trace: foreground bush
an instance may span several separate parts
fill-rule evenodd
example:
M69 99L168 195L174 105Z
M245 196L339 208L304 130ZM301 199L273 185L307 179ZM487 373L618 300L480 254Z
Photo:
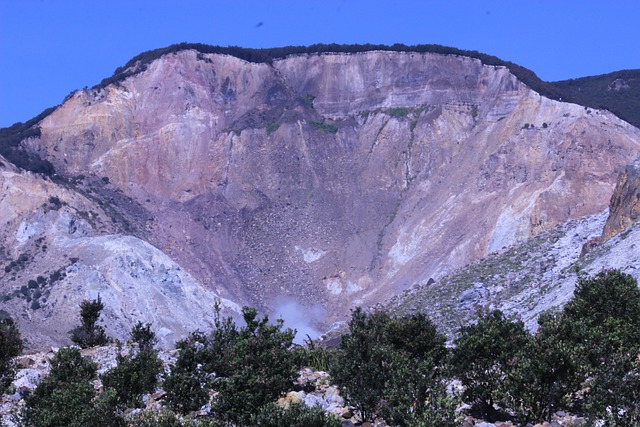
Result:
M101 376L104 387L113 390L115 403L122 408L139 408L143 406L142 397L145 393L150 393L154 391L158 381L158 377L164 366L153 346L157 340L149 325L144 326L139 322L133 329L130 335L130 342L138 344L138 348L135 354L124 356L118 353L117 360L117 366Z
M3 317L0 321L0 394L7 392L15 376L15 365L13 358L21 354L23 343L18 329L12 319Z
M577 341L581 340L588 341L590 345L584 348L590 370L597 370L602 364L607 364L612 354L618 351L627 352L637 351L640 347L640 289L635 279L631 276L616 270L606 270L592 277L581 277L578 281L573 297L565 306L564 311L568 319L573 325Z
M173 409L183 413L198 409L206 402L209 390L217 391L216 399L212 403L212 410L220 423L244 425L264 405L275 401L279 396L293 387L293 382L297 375L293 355L289 352L295 332L284 328L281 320L271 325L267 317L259 318L255 309L244 307L242 311L246 325L238 329L231 318L220 319L218 313L215 320L216 328L209 337L197 331L188 339L179 343L178 347L180 351L176 362L165 382L164 387L167 392L167 400Z
M215 379L213 385L218 394L212 406L216 416L236 424L246 422L252 413L265 404L275 401L279 396L292 388L297 374L289 349L296 333L290 329L282 330L283 324L280 320L274 325L269 324L267 316L258 320L256 310L243 307L243 315L246 325L239 330L233 346L222 357L225 364L225 375L218 375Z
M634 277L616 270L605 270L592 277L581 277L578 282L574 296L565 307L564 311L571 323L575 342L584 342L581 355L585 359L584 380L588 380L589 392L586 397L585 407L591 419L608 419L613 426L640 426L640 290Z
M332 378L345 389L347 402L355 407L363 420L371 420L380 415L389 423L405 425L420 421L419 425L455 426L456 419L449 417L450 412L442 373L440 367L446 356L445 339L426 316L419 314L404 318L393 318L381 311L368 315L360 309L355 309L349 324L349 333L344 335L331 370Z
M168 410L163 410L158 412L148 411L144 412L140 412L129 418L130 425L137 427L182 427L183 425L174 413Z
M521 423L551 421L551 417L556 411L569 408L572 404L571 395L581 389L582 377L580 373L582 369L581 344L576 342L572 341L572 325L562 313L541 315L538 321L539 329L528 344L518 354L512 370L505 381L509 396L509 406Z
M328 372L331 366L334 362L335 350L328 348L320 342L314 342L308 335L304 342L304 345L296 345L292 350L295 363L297 367L301 368L306 367L318 371Z
M84 427L123 426L123 420L114 413L109 395L97 396L91 381L96 378L97 365L83 358L78 350L74 348L62 348L51 360L51 371L25 400L25 406L20 415L20 423L24 426L49 427Z
M281 427L285 426L306 427L340 427L343 423L334 415L325 413L321 407L317 406L310 408L302 403L293 404L288 408L284 408L280 407L274 403L270 403L261 407L257 413L250 416L249 425L265 427Z
M574 295L561 311L540 315L538 331L532 336L524 335L520 324L506 321L501 313L495 312L481 318L478 324L464 328L460 332L452 358L453 371L466 387L465 396L468 402L478 401L491 408L495 402L516 416L521 424L549 421L556 411L566 409L589 417L591 423L604 420L609 426L630 427L640 425L640 331L640 290L634 278L617 270L608 270L591 277L583 276L579 278Z
M529 347L531 338L521 321L509 320L500 311L495 310L480 317L476 324L461 328L455 341L455 348L450 361L453 375L460 380L465 389L463 396L466 402L475 405L482 415L488 420L497 420L499 413L494 405L506 406L508 391L505 387L507 378L511 376L522 350Z

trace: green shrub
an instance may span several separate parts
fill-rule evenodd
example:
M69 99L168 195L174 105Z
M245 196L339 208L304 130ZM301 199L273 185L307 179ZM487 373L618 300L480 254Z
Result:
M210 336L206 336L200 332L193 333L190 338L178 343L179 354L175 364L165 381L164 388L167 392L167 402L174 409L182 413L199 409L206 402L209 390L217 391L216 397L212 404L212 409L220 423L245 425L252 414L265 404L274 401L283 393L291 389L296 375L296 370L293 355L289 352L295 332L289 329L283 330L282 320L270 325L267 317L258 320L256 310L244 306L242 313L246 325L238 329L231 318L221 319L217 307L215 321L216 327Z
M300 98L303 105L307 108L313 110L314 108L313 101L314 103L315 97L315 96L308 94Z
M25 400L25 405L21 413L21 421L23 425L28 426L48 427L61 426L78 427L90 425L95 425L96 412L93 403L95 392L91 383L96 376L97 366L82 357L79 350L74 348L62 348L51 360L51 371Z
M292 388L297 374L289 349L296 333L290 329L283 330L283 320L278 320L275 325L269 323L268 316L258 320L256 309L244 307L242 313L246 325L239 330L233 345L228 347L227 352L217 356L226 366L218 372L212 387L219 393L211 406L217 417L230 423L243 425L261 406L276 400L279 396Z
M99 295L97 300L87 301L89 300L83 300L80 305L81 325L75 328L71 331L71 340L82 348L86 348L108 344L108 340L104 328L96 324L104 307Z
M150 411L139 412L129 418L130 425L137 427L182 427L183 425L177 417L176 414L168 410L163 410L158 412Z
M142 397L145 393L150 393L154 391L157 384L157 379L164 366L158 356L158 352L153 348L157 341L155 334L151 329L151 325L138 322L132 329L130 333L130 342L138 344L138 354L125 356L118 354L117 359L117 366L102 375L103 385L108 389L112 389L114 394L114 401L116 405L123 408L132 407L138 408L143 406Z
M42 380L36 388L25 400L25 405L20 414L20 423L24 426L53 427L87 427L122 426L122 419L114 412L109 395L97 396L91 381L96 378L97 366L82 357L79 350L75 348L63 348L52 358L50 374Z
M95 396L92 401L94 416L94 424L90 424L89 426L103 427L131 427L125 420L123 408L119 408L117 404L117 398L114 389L108 389L103 392Z
M636 425L633 420L640 419L639 391L640 379L640 290L635 279L631 276L616 270L605 270L592 277L580 277L573 297L565 307L564 311L571 324L574 342L586 344L580 347L585 363L583 370L583 379L588 380L589 390L585 406L588 414L592 419L607 418L617 426L627 426Z
M274 403L270 403L261 407L256 414L252 414L248 425L266 427L281 427L285 426L306 427L340 427L343 423L334 415L325 413L321 407L317 406L310 408L303 403L292 404L288 409L283 408Z
M129 408L133 407L138 408L143 407L142 396L146 393L150 393L154 391L157 384L157 378L163 368L163 363L159 358L156 351L151 349L139 351L135 356L124 356L120 353L117 357L117 366L102 375L102 379L103 385L107 388L113 389L115 394L115 403L120 407L125 408Z
M505 388L505 381L512 371L512 367L516 365L519 354L523 348L529 348L531 337L524 327L523 322L510 320L504 317L503 313L497 309L489 313L482 315L476 324L463 327L459 330L450 361L453 375L460 380L465 389L463 396L466 402L474 404L487 420L496 420L497 414L494 404L504 406Z
M11 318L0 318L0 394L5 393L10 386L15 376L15 371L16 367L13 358L17 356L22 352L23 344L19 331L17 327Z
M202 349L208 342L207 338L199 332L194 332L189 338L178 342L177 347L179 351L175 364L171 368L169 375L164 380L163 387L167 394L165 400L171 409L183 414L200 409L206 403L210 386L207 373L202 366L202 362L206 362Z
M407 108L398 107L400 108L393 108L389 110L387 110L387 114L392 117L405 117L409 114L410 110Z
M151 350L156 345L158 341L155 334L151 329L151 323L144 325L139 321L132 329L130 333L129 342L137 344L140 350Z
M640 425L640 353L618 352L610 355L608 363L600 367L594 376L588 382L590 390L586 404L586 411L590 416L592 423L599 419L605 420L607 426L626 427L636 427Z
M281 123L279 122L271 122L267 127L267 133L271 134L272 133L279 129L279 128L281 125Z
M576 341L586 340L590 342L589 346L585 348L591 369L596 369L609 361L609 355L618 351L630 351L637 350L640 346L640 290L635 279L631 276L616 270L608 270L599 273L591 278L583 276L579 278L573 297L564 308L567 318L576 325Z
M309 123L316 129L321 132L326 133L332 133L334 134L338 132L338 127L332 124L323 123L325 122L310 121Z
M300 368L307 367L317 371L323 371L328 372L335 356L335 352L319 343L314 342L308 335L303 346L297 345L291 351L296 366Z
M444 384L440 383L431 393L425 403L425 407L420 411L411 412L407 417L406 423L407 427L458 427L463 425L463 418L457 409L463 403L459 396L455 395L448 396L445 389Z
M368 315L359 308L353 311L348 333L343 337L331 370L331 377L346 390L346 401L355 407L363 420L371 420L381 414L387 422L405 425L412 419L434 410L428 403L436 404L446 397L440 366L446 355L445 338L437 332L432 322L422 314L417 314L404 318L395 319L385 313L377 312Z
M520 324L508 322L497 312L481 318L478 324L461 329L452 358L453 372L466 387L465 398L471 401L480 401L488 409L495 403L515 414L521 423L550 421L552 414L564 408L587 413L592 421L603 419L618 427L636 425L640 415L639 405L640 365L640 291L635 280L630 276L614 270L602 272L593 277L580 276L574 295L561 312L541 315L538 321L540 326L535 335L529 338ZM575 399L579 391L587 398Z
M511 373L505 380L507 393L508 407L512 409L522 423L526 421L540 422L545 421L550 422L552 416L556 411L569 408L571 401L571 394L578 391L582 382L583 359L581 343L574 341L574 326L563 313L555 314L546 313L538 318L539 329L530 342L513 360Z

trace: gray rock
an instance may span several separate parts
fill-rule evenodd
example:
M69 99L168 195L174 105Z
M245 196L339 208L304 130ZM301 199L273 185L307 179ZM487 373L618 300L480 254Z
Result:
M323 408L324 410L328 405L328 404L325 400L320 397L313 394L308 394L304 396L303 401L304 402L306 406L311 407L319 406Z

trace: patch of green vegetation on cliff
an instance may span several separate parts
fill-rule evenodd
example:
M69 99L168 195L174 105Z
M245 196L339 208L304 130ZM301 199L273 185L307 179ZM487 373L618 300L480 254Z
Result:
M336 125L324 122L310 121L309 123L316 129L321 132L326 133L332 133L334 134L338 132L338 129Z

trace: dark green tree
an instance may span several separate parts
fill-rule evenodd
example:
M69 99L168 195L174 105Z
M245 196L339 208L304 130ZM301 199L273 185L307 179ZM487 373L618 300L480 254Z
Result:
M573 324L561 313L545 313L538 318L539 328L529 345L525 346L516 357L513 369L504 382L508 395L506 399L508 406L515 412L522 423L529 421L551 421L551 417L557 410L566 409L570 406L570 394L579 390L582 382L583 362L581 345L574 340Z
M584 348L591 369L597 370L599 366L607 365L612 355L619 351L636 351L640 345L640 289L633 277L618 270L605 270L592 277L583 276L579 278L573 297L565 306L564 311L568 319L575 325L576 341L588 341L589 345Z
M632 354L624 352L618 352L609 356L609 363L600 367L593 378L589 382L589 392L586 405L586 409L592 420L601 419L606 421L606 426L627 427L635 427L640 426L640 353Z
M199 410L207 401L210 384L210 376L203 368L202 363L206 360L201 349L209 342L204 335L195 331L190 337L177 343L178 356L168 375L164 379L163 387L167 394L165 399L170 408L180 413L185 414L191 411Z
M251 414L255 413L263 406L274 401L284 393L292 388L297 374L293 357L289 350L292 345L295 331L283 328L283 321L279 320L274 324L269 323L268 317L259 318L256 309L244 307L242 311L245 324L238 332L232 346L221 346L226 352L221 355L221 361L225 366L216 373L217 375L213 382L213 388L219 393L211 406L217 417L231 425L246 425L250 420Z
M500 310L495 310L481 316L476 324L461 328L455 341L455 348L452 352L450 361L453 375L460 380L465 389L463 396L466 402L474 403L487 420L496 420L498 415L495 404L504 406L505 388L506 381L513 369L518 363L518 359L523 349L530 347L531 335L526 331L522 321L508 320Z
M122 418L115 414L107 396L101 397L97 396L91 381L96 378L97 366L82 357L79 350L75 348L62 348L52 359L50 373L25 400L25 405L20 415L20 421L23 426L52 427L85 427L124 426Z
M632 426L640 417L639 397L640 353L640 290L634 277L617 270L605 270L592 277L583 276L579 280L573 297L565 307L564 311L571 322L574 342L586 344L580 347L586 363L583 372L583 379L587 380L589 391L585 406L591 419L608 419L617 426Z
M83 300L80 305L81 325L75 328L71 331L71 341L83 348L87 348L101 345L105 345L109 341L103 327L97 324L100 314L104 307L99 295L96 301Z
M388 349L381 346L385 343L385 329L390 319L385 313L375 313L368 315L359 308L353 311L349 326L349 333L343 336L337 353L335 362L330 371L332 378L341 386L345 388L347 402L355 407L363 420L369 420L380 414L384 393L384 385L389 373L387 361Z
M138 351L134 354L126 355L118 354L116 366L101 376L104 387L113 390L115 404L124 409L133 407L138 408L143 406L142 395L153 392L158 382L158 377L163 369L163 365L153 344L157 341L149 323L145 327L139 322L132 330L130 334L130 342L138 342Z
M200 409L207 401L208 393L212 386L211 379L216 375L226 376L231 374L230 364L221 356L231 354L239 333L234 322L230 317L224 318L220 317L220 308L217 304L214 308L214 322L215 328L210 337L199 331L193 332L187 339L179 341L176 346L179 351L176 363L172 366L170 374L166 377L163 385L167 395L166 399L172 409L182 414Z
M15 376L15 372L16 368L13 359L21 353L23 347L23 343L18 329L12 319L3 317L0 321L0 394L5 393L10 386Z
M216 391L216 397L212 403L212 409L218 422L222 425L247 425L252 414L256 414L260 407L276 400L283 393L291 389L297 374L293 354L289 351L295 332L289 329L284 329L282 320L271 325L267 317L259 318L255 309L244 307L242 313L246 325L238 329L231 318L221 319L217 307L215 321L216 327L209 337L199 332L193 333L188 339L178 343L179 355L164 383L164 387L167 392L167 401L174 410L183 413L199 409L206 402L210 390Z
M332 378L345 389L347 402L355 407L363 420L371 420L378 416L383 416L387 422L403 425L417 424L446 426L455 424L455 419L437 416L450 413L446 408L453 406L447 401L441 368L446 354L445 339L426 316L418 314L403 318L393 318L384 312L365 313L359 308L353 311L348 334L344 335L331 369Z
M158 340L155 334L151 328L151 323L144 324L141 322L137 322L132 329L130 333L129 342L137 344L140 350L151 350L157 344Z

